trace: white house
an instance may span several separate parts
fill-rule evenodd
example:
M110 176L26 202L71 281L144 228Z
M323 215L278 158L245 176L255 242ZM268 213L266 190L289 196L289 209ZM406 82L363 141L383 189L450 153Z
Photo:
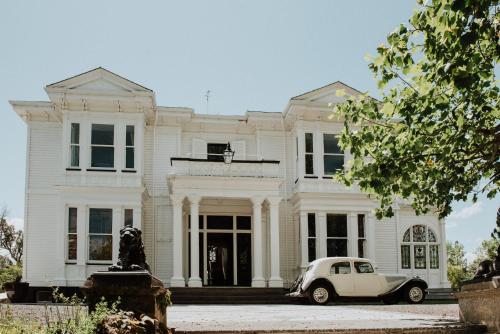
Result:
M418 275L426 280L432 289L447 287L445 233L444 223L434 215L416 216L409 206L400 203L393 218L377 221L371 213L378 203L354 187L348 188L332 181L331 174L347 165L350 154L339 149L336 136L342 128L340 121L329 119L331 104L343 101L334 93L340 88L353 95L361 93L347 85L337 82L290 99L283 112L248 111L243 115L202 115L189 108L157 106L153 91L102 68L98 68L45 87L50 101L11 101L14 110L27 123L27 146L24 278L32 286L80 286L92 272L105 269L118 257L119 229L125 225L132 225L142 229L147 258L154 274L173 287L227 286L286 287L312 259L328 256L363 256L375 260L380 271ZM225 163L222 156L228 142L235 153L231 163ZM190 217L199 217L193 225Z

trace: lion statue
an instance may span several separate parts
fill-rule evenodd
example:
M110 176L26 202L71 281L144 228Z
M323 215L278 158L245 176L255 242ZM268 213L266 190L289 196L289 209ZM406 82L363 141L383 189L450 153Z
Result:
M129 226L125 226L120 231L119 258L117 264L112 265L107 269L110 271L138 271L145 270L150 272L150 268L146 261L143 242L141 237L142 233L139 229Z

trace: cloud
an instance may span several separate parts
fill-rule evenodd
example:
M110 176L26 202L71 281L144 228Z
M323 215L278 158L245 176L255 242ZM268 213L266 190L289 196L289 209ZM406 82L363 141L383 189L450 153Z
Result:
M482 200L472 204L468 206L464 207L457 211L451 213L447 220L447 227L452 228L457 226L460 222L468 219L482 212L484 208L483 209L483 204Z
M24 220L23 218L15 217L7 217L7 221L9 224L14 225L17 230L23 229L24 225Z

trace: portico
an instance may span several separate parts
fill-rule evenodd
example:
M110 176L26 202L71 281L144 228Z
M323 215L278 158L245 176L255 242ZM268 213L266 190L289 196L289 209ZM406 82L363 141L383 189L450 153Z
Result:
M249 275L248 285L255 287L283 287L283 282L280 271L280 247L279 210L282 199L279 190L281 183L280 179L269 177L264 178L246 177L217 177L185 175L169 175L168 179L173 220L173 274L170 280L171 287L195 287L225 285L233 286L240 285L247 285L244 276ZM251 259L247 268L244 262Z

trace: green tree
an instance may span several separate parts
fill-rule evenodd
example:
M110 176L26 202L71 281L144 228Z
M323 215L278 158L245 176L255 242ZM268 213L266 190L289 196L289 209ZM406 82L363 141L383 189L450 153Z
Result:
M457 241L453 242L447 241L447 252L448 258L447 262L448 266L448 270L447 275L453 289L458 290L460 283L473 277L468 270L467 261L465 258L465 253L463 245Z
M12 225L7 222L7 209L4 207L0 213L0 250L2 249L6 251L8 256L10 260L14 260L15 264L21 265L22 260L23 248L23 234L21 230L16 230L15 226Z
M452 201L465 201L470 195L475 202L479 193L485 193L490 198L494 198L500 187L500 129L499 90L494 71L499 55L500 16L498 0L437 0L424 2L419 0L417 8L407 23L401 25L387 36L387 45L380 45L369 66L377 80L381 96L381 102L363 94L359 97L348 97L346 102L334 107L334 113L344 121L344 127L339 140L341 147L351 151L352 158L350 167L338 177L347 185L357 182L360 188L380 199L380 207L376 213L378 218L393 215L392 205L395 198L407 199L419 215L434 207L441 218L449 215Z
M475 259L469 264L468 270L471 276L473 276L475 272L478 267L479 263L485 260L492 260L496 257L498 248L500 245L500 240L492 238L491 239L482 241L481 245L477 249L475 253Z

